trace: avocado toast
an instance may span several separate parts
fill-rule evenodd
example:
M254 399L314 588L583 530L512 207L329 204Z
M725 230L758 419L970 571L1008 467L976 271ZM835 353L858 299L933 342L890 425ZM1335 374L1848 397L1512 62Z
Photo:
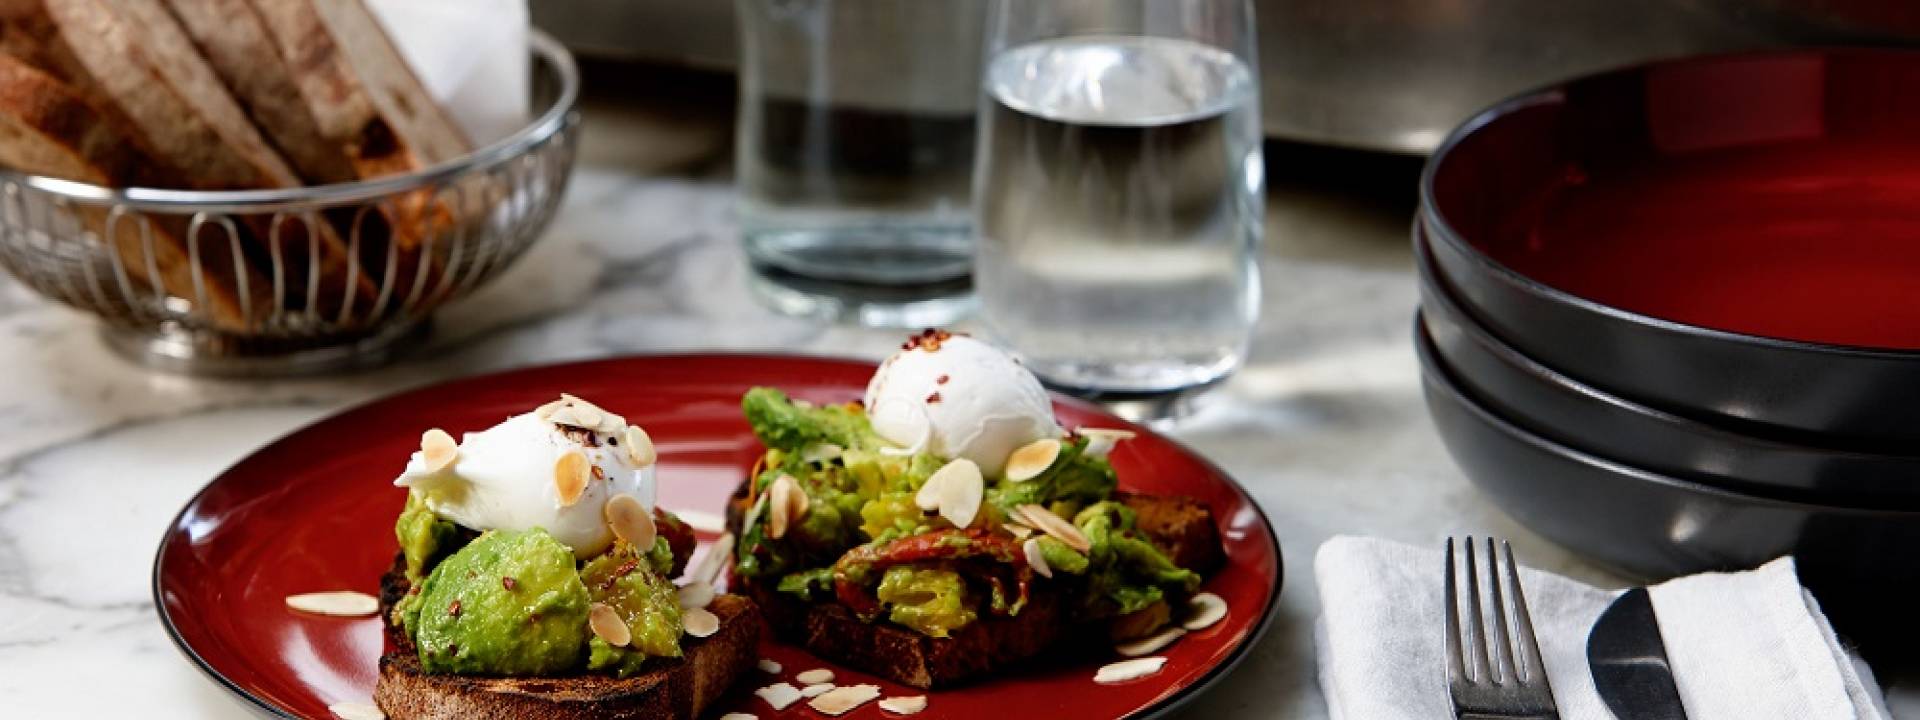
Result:
M1121 493L1107 454L1129 431L1082 428L1070 433L1056 425L1047 396L1030 374L997 350L970 338L932 331L916 337L879 368L863 402L818 406L792 399L775 388L754 388L742 398L743 412L766 450L730 507L729 524L736 536L735 584L761 605L776 633L821 657L919 688L941 687L981 678L1047 652L1098 649L1170 632L1203 580L1224 558L1214 518L1194 500Z
M741 596L714 594L712 584L724 562L706 562L677 584L696 545L691 529L670 513L653 505L654 449L645 432L579 398L567 396L454 444L446 433L431 429L396 484L408 488L408 501L394 528L402 550L382 580L380 603L390 649L381 659L374 701L389 718L623 718L674 720L697 718L755 663L761 622L753 602Z

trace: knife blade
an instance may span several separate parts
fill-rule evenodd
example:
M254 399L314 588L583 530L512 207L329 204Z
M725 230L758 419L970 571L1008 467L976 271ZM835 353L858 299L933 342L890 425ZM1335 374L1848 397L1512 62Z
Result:
M1625 720L1685 720L1687 716L1676 686L1649 594L1643 587L1621 594L1601 615L1592 628L1586 645L1589 664L1599 695L1616 717Z

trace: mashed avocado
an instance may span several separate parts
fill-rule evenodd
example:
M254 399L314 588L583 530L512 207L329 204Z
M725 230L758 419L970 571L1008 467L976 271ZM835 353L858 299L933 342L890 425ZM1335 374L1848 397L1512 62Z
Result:
M396 522L395 533L405 558L405 574L410 583L420 583L426 568L457 543L459 532L455 524L442 518L429 508L418 493L409 492L406 506Z
M877 590L877 598L890 605L888 617L893 621L932 637L942 638L975 620L977 616L967 597L966 584L959 574L951 570L935 568L919 568L909 565L899 565L886 569Z
M540 529L524 531L489 531L443 561L424 580L405 627L413 634L423 668L430 673L488 674L532 676L564 673L581 665L586 646L589 593L575 569L573 552Z
M678 657L682 654L679 642L683 629L677 589L656 570L657 556L664 554L670 567L671 553L662 537L653 550L643 555L624 543L617 543L612 550L588 562L582 569L580 575L592 600L612 607L629 626L632 638L625 648L617 648L597 637L590 639L589 668L598 671L610 671L618 677L626 677L640 671L648 657Z

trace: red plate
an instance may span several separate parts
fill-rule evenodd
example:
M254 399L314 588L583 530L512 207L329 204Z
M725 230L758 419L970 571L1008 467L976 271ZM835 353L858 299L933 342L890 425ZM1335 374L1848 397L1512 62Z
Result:
M328 717L329 703L369 700L383 643L379 620L314 617L288 611L282 599L293 593L341 589L377 592L377 580L397 550L391 526L405 499L391 483L424 429L478 430L567 392L580 394L646 428L660 449L660 501L668 509L718 514L761 450L739 412L738 397L752 385L771 385L816 402L859 398L874 366L859 362L782 356L686 355L630 358L541 367L456 381L408 392L338 414L266 446L213 480L180 513L161 542L155 561L154 590L160 618L184 653L213 678L265 711L283 716ZM1111 718L1154 716L1179 704L1232 667L1268 626L1281 583L1280 555L1270 524L1248 494L1218 468L1170 440L1142 429L1140 438L1120 444L1112 458L1125 488L1148 493L1189 495L1209 504L1221 524L1230 565L1205 585L1229 603L1229 618L1162 651L1170 662L1156 675L1115 686L1096 685L1091 679L1098 664L1038 667L964 688L932 692L926 717ZM729 706L762 717L822 717L800 704L778 714L746 692L774 678L756 672L742 682ZM1087 403L1062 399L1055 406L1066 426L1134 427ZM825 664L797 649L768 642L762 653L786 666L781 678ZM886 696L922 692L837 668L838 683L878 683ZM888 718L871 703L844 717Z

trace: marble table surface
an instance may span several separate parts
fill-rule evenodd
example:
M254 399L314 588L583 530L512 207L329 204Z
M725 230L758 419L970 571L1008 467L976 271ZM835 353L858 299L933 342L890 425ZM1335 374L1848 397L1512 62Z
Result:
M249 710L183 659L157 621L148 586L154 546L174 513L208 479L258 446L331 412L406 387L497 369L611 355L697 349L755 349L882 357L901 334L779 317L751 301L733 224L728 166L730 84L720 78L665 79L603 66L590 69L587 129L575 182L550 233L525 259L480 294L441 313L436 334L408 360L382 370L335 378L242 382L155 374L106 353L89 318L33 298L7 278L0 283L0 501L0 716L244 718ZM1473 532L1510 536L1526 562L1598 583L1620 582L1520 528L1482 499L1451 464L1424 412L1409 332L1417 295L1405 238L1418 162L1283 146L1272 148L1264 309L1248 365L1170 431L1242 480L1278 527L1288 574L1278 620L1240 669L1179 714L1183 718L1321 718L1326 711L1315 680L1311 630L1319 601L1310 575L1314 549L1333 533L1371 534L1434 546L1450 534Z

